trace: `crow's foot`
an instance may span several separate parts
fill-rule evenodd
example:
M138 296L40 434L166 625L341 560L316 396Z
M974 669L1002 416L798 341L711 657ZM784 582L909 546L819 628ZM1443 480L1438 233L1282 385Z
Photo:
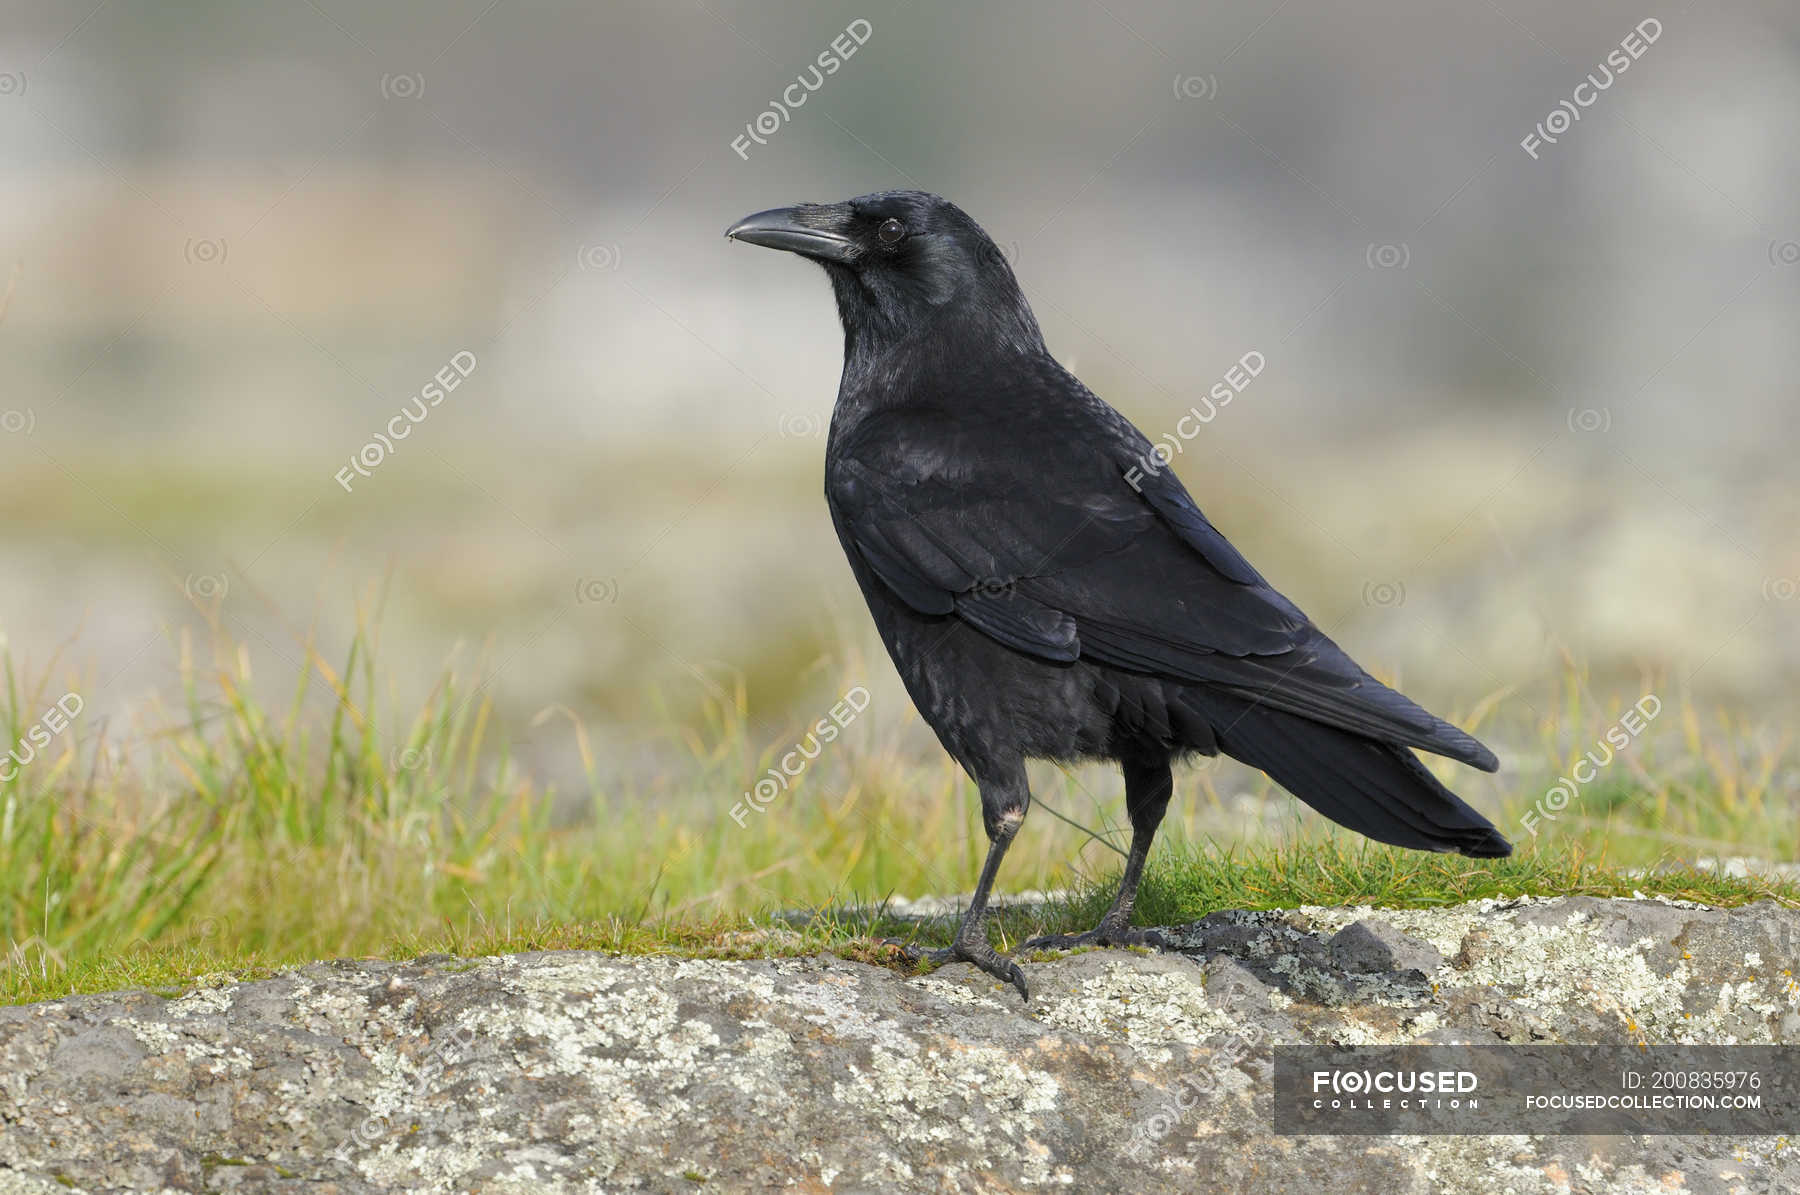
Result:
M925 950L906 943L890 940L891 944L896 945L907 960L915 966L926 963L936 966L958 961L967 962L997 979L1012 985L1026 1002L1031 998L1022 968L1012 959L1000 954L984 938L960 933L952 945L945 948Z

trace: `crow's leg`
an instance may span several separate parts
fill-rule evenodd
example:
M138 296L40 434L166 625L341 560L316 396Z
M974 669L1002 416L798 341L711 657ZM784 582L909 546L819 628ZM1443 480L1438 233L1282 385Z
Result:
M1153 840L1171 798L1172 776L1169 761L1164 758L1152 761L1134 760L1123 762L1127 808L1133 831L1127 862L1120 886L1111 906L1094 929L1080 934L1053 935L1029 940L1021 949L1068 949L1081 946L1167 946L1163 938L1153 930L1134 929L1130 924L1142 872Z
M912 957L938 964L955 961L967 961L983 971L1014 986L1027 1002L1030 996L1023 971L1015 961L999 954L987 939L984 922L991 888L1003 857L1024 820L1031 799L1022 761L1008 769L1003 779L976 777L982 800L984 825L991 844L975 891L950 947L927 952L911 951Z

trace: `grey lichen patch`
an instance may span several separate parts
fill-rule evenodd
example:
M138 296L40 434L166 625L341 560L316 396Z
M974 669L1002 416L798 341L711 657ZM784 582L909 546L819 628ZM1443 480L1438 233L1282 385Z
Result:
M1431 944L1445 960L1430 977L1436 987L1491 987L1501 990L1515 1008L1534 1012L1577 1008L1614 1021L1621 1030L1642 1040L1697 1041L1717 1025L1702 1021L1698 1027L1682 1008L1692 976L1684 962L1662 967L1650 958L1657 941L1649 936L1623 942L1599 925L1589 913L1574 908L1565 916L1522 920L1520 910L1557 911L1559 901L1523 898L1518 900L1485 900L1445 911L1306 908L1300 911L1326 932L1363 920L1376 921Z
M166 1054L173 1050L182 1037L182 1033L165 1021L154 1021L132 1017L119 1017L115 1023L127 1029L146 1049L159 1054Z
M949 1045L900 1055L875 1047L866 1067L852 1062L849 1077L833 1085L830 1097L880 1120L894 1142L921 1144L955 1144L971 1150L988 1164L1003 1159L1021 1162L1029 1182L1044 1182L1051 1172L1044 1154L1023 1146L1036 1125L1057 1107L1062 1086L1052 1074L1030 1067L1009 1051L986 1045Z
M0 1195L66 1195L75 1186L71 1183L57 1181L52 1177L24 1172L0 1165Z
M1110 962L1095 977L1079 985L1072 994L1047 997L1038 1017L1047 1024L1081 1033L1118 1036L1134 1044L1152 1046L1174 1043L1198 1045L1223 1037L1240 1027L1231 1015L1209 1001L1199 973L1144 969L1122 962Z
M921 977L913 982L916 987L931 994L949 1004L962 1007L982 1008L993 1012L1004 1012L1007 1006L1003 999L934 974Z
M171 1002L167 1010L168 1016L177 1020L225 1013L232 1007L234 992L229 986L207 987L203 986Z
M1657 974L1644 955L1645 942L1618 947L1602 940L1579 914L1563 926L1514 925L1506 950L1493 952L1462 974L1463 983L1496 985L1507 989L1519 1005L1540 1010L1558 1009L1578 1003L1615 1017L1628 1033L1648 1035L1660 1040L1678 1040L1685 1029L1681 1003L1689 976L1685 965L1677 965L1671 973Z
M1423 1174L1437 1195L1572 1195L1575 1189L1567 1165L1560 1158L1544 1164L1533 1147L1533 1139L1526 1136L1406 1136L1391 1138L1392 1145L1419 1158ZM1630 1176L1615 1171L1610 1177L1614 1183L1626 1184ZM1607 1191L1637 1189L1622 1184Z
M909 1055L917 1051L917 1043L896 1017L869 1013L867 984L876 977L869 969L847 965L834 967L817 975L815 982L784 985L781 991L772 994L770 999L818 1030L844 1041L863 1043L898 1055ZM994 1001L975 1001L972 1006L1004 1011L1006 1006ZM795 960L784 960L774 965L791 973L795 968Z

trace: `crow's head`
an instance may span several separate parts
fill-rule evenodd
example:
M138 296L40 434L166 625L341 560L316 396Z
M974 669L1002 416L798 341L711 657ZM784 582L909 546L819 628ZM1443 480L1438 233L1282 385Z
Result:
M799 254L819 262L830 276L849 342L883 341L928 329L947 313L985 322L989 331L1041 345L1038 330L1003 252L977 224L950 201L923 191L889 191L832 204L805 204L759 212L729 227L726 237Z

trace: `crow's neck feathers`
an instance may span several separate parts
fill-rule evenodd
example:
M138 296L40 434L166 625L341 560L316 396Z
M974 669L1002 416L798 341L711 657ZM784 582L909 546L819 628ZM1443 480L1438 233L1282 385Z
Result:
M1016 369L1021 359L1031 368L1051 360L1036 319L1009 268L999 260L979 271L945 270L932 282L892 278L875 278L841 267L827 266L844 331L844 363L838 403L879 409L907 404L920 383L934 384L953 374L971 380L998 370Z

